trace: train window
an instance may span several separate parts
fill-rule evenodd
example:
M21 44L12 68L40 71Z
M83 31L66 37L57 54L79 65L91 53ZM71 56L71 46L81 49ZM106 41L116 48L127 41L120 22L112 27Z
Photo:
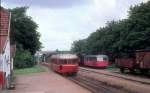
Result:
M67 64L67 60L61 59L60 62L60 64Z
M78 61L78 59L67 59L69 60L65 60L61 63L66 64L76 64Z
M58 64L62 64L62 60L60 59L59 58Z
M72 61L72 64L76 64L78 61L78 59L74 59L70 61Z
M73 60L72 59L68 59L70 60L67 60L68 65L69 64L73 64Z
M108 59L109 58L105 57L102 59L107 61Z
M69 59L71 60L67 60L68 62L68 64L72 64L73 60Z
M85 60L88 61L88 57L85 57Z
M106 55L101 55L97 57L97 61L102 61L106 60L107 62L108 58Z
M88 60L91 61L96 61L97 60L96 57L89 57Z
M72 64L72 60L69 60L68 58L67 63L68 64Z
M53 61L54 64L58 64L58 59L54 59L54 63Z
M53 64L55 60L53 59L51 59L51 61Z
M70 61L71 64L75 64L75 61L73 60Z
M57 64L58 63L57 60L54 59L54 64Z
M103 58L101 57L97 57L97 61L103 61Z
M67 64L67 60L64 60L64 64Z

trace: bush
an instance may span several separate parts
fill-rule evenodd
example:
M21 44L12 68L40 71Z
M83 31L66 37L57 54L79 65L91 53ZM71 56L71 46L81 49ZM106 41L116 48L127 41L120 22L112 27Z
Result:
M31 55L31 54L28 50L18 49L16 52L16 54L14 58L14 68L26 68L31 67L35 65L35 61L33 55Z

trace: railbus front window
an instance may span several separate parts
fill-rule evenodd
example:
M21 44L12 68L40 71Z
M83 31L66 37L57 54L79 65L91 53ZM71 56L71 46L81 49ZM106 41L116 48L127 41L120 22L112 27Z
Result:
M78 59L73 59L72 62L72 64L77 64L78 63Z
M108 61L108 57L105 55L101 55L97 57L97 61Z
M63 59L61 59L60 62L60 64L67 64L67 60Z
M97 61L103 61L103 57L97 57Z

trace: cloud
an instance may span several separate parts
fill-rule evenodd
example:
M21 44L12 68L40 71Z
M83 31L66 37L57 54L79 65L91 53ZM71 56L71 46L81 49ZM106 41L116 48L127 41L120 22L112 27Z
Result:
M54 8L69 8L75 6L86 4L91 0L2 0L2 2L4 2L8 4L15 4L23 6L30 6L39 7Z
M30 9L28 12L29 15L33 15L32 16L37 23L39 24L39 28L38 30L41 34L41 40L43 44L44 48L45 46L44 50L53 50L57 49L64 50L69 50L70 46L71 48L71 43L75 40L81 39L82 38L86 38L89 33L91 32L91 28L86 26L86 24L84 24L84 21L87 19L83 20L83 19L79 17L83 17L85 16L81 14L84 10L84 9L81 11L74 11L77 9L58 10L44 9L37 9L39 10ZM95 30L96 29L92 30L95 31Z

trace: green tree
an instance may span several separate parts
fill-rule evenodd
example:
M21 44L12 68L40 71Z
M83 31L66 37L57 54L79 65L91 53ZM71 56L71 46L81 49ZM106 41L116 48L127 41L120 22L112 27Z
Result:
M129 13L129 17L126 19L118 21L112 21L107 23L105 27L97 29L97 31L93 32L86 40L85 44L77 42L77 44L74 44L73 42L73 46L74 50L80 52L84 50L86 52L92 54L105 54L109 55L110 59L114 59L117 57L128 57L133 56L133 54L135 50L146 49L150 49L150 1L146 2L148 3L142 3L133 7L131 7ZM81 41L83 40L78 40ZM85 45L87 46L82 46ZM85 48L80 48L83 47Z
M130 8L129 14L129 18L128 19L130 22L130 32L127 37L127 39L129 42L129 47L133 50L141 49L145 49L149 48L150 50L150 1L146 2L148 3L141 3L140 5L136 5L136 6Z
M86 52L86 40L84 38L83 40L75 41L74 41L72 46L71 51L78 53L82 52L82 53Z
M38 50L40 49L41 45L40 40L39 42L40 34L36 31L38 27L38 26L32 19L31 17L26 15L26 12L28 8L26 7L16 7L18 8L10 9L11 13L11 43L15 43L17 44L17 48L19 48L19 45L22 45L23 49L28 50L33 54Z

